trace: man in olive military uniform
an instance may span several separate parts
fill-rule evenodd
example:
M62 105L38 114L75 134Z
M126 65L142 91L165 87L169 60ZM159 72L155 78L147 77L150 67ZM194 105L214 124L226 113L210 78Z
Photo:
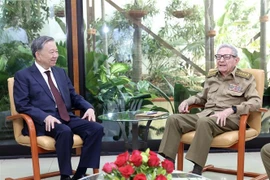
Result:
M256 83L252 74L242 71L236 67L239 61L238 53L236 48L228 44L224 44L219 47L216 56L215 54L217 69L210 71L207 76L204 85L204 89L200 93L185 100L179 105L178 109L181 114L172 114L167 120L163 138L162 138L158 153L169 159L175 160L182 134L186 133L190 131L196 130L195 136L186 155L186 159L187 159L194 163L193 173L197 174L201 174L202 170L205 165L210 148L211 143L214 137L225 132L239 129L239 119L241 114L245 114L249 112L258 110L261 106L261 100L256 89ZM204 110L196 114L184 114L189 112L187 107L192 104L201 104L205 106Z
M270 177L270 143L269 143L265 145L264 145L261 150L261 156L265 169L267 173L268 177Z

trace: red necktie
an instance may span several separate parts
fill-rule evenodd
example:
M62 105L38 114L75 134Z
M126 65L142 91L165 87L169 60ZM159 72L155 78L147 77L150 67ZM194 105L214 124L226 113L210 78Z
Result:
M61 118L66 121L69 121L70 119L67 109L61 95L58 90L55 86L51 78L50 71L46 71L45 73L48 77L48 82L51 89L51 91L55 99L58 110L59 113Z

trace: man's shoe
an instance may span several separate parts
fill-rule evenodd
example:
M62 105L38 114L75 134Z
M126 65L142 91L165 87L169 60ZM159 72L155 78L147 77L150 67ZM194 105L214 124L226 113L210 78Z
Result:
M60 180L71 180L71 178L69 177L61 177Z
M71 180L78 180L86 176L84 175L83 175L79 177L75 176L72 177Z
M192 171L193 174L201 175L202 173L203 167L202 167L195 163Z
M164 158L171 161L174 165L175 164L175 160L167 156L163 153L157 153L160 155Z

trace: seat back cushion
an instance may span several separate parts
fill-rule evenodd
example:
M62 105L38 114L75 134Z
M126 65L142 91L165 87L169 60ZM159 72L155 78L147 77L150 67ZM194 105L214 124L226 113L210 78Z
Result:
M12 77L10 78L8 78L8 87L10 103L10 107L11 115L15 115L18 114L16 110L14 101L13 92L14 82L14 78ZM13 120L13 128L15 140L19 143L22 135L23 124L23 120L21 119L17 119L19 120Z
M263 98L264 89L265 79L265 75L264 70L258 69L244 69L242 70L251 73L255 77L256 83L256 88L261 99ZM259 112L251 112L247 122L250 127L254 129L259 133L261 129L261 113Z

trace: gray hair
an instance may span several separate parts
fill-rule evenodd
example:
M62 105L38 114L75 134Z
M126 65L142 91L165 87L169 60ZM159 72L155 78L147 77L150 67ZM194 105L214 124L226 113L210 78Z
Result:
M44 45L48 42L50 41L54 41L54 38L47 36L41 36L33 40L32 45L31 43L31 48L32 54L36 59L35 53L40 50L43 49Z
M238 57L238 53L237 49L233 46L228 44L221 44L218 48L217 53L220 49L224 48L228 48L232 50L232 55L236 56L237 57Z

